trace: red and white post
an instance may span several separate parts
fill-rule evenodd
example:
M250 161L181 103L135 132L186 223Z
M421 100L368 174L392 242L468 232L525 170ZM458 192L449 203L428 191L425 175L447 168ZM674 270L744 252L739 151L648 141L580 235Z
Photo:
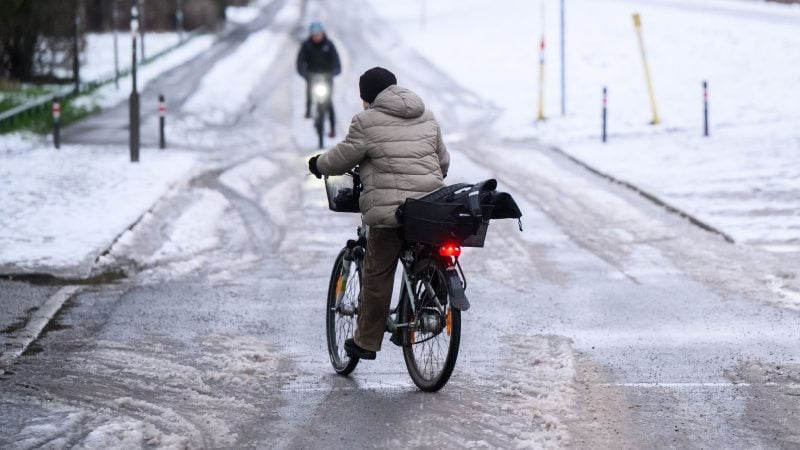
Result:
M54 148L59 149L60 147L60 124L61 110L60 101L58 97L53 98L52 109L53 131Z
M164 95L160 93L158 100L159 129L160 130L159 147L161 149L165 149L166 145L165 140L165 127L166 107Z

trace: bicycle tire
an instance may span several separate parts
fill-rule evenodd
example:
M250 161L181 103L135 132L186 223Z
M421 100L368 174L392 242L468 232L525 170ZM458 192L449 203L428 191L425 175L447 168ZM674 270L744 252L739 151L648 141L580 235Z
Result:
M326 105L323 103L318 103L315 121L315 128L317 132L319 149L324 149L324 125L326 113Z
M346 319L347 316L341 314L336 309L337 288L342 271L346 249L342 249L336 259L333 267L329 284L326 306L326 333L329 356L334 370L341 375L347 375L353 371L359 362L359 358L352 358L345 353L343 345L345 340L353 337L357 315L353 315ZM345 287L345 293L342 301L358 302L358 296L360 289L361 275L357 271L355 263L351 263L351 271Z
M447 333L446 319L442 330L430 337L409 328L404 331L403 346L404 359L409 374L416 386L422 391L433 392L440 390L449 380L455 367L460 344L461 322L460 311L452 308L447 300L447 286L444 269L440 263L436 262L427 269L428 273L420 277L414 282L412 287L416 290L421 289L421 301L426 303L426 298L430 296L426 283L434 288L434 294L438 297L445 297L445 306L450 322L449 337ZM409 294L404 284L401 290L400 315L400 322L405 323L415 320L411 315L410 303L414 298ZM424 357L427 350L433 352L435 346L441 351L440 337L446 344L446 353L443 358L437 357L438 364L434 365L432 353L426 362Z

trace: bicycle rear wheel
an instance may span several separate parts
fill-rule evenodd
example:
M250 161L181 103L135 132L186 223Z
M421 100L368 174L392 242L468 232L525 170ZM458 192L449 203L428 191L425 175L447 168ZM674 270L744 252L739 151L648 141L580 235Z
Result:
M335 261L330 280L327 298L326 324L328 351L333 368L338 374L347 375L353 371L359 362L359 358L352 358L345 352L344 341L354 336L361 286L360 280L361 276L353 261L345 261L345 255L348 249L342 249ZM349 275L344 278L346 263L349 267Z
M407 369L414 383L423 391L438 391L448 382L456 363L460 342L461 321L459 311L450 307L444 269L438 262L430 265L412 284L417 300L408 291L404 285L401 292L401 310L399 315L401 323L414 323L405 332L403 350L404 357ZM413 312L411 306L412 302L416 302Z

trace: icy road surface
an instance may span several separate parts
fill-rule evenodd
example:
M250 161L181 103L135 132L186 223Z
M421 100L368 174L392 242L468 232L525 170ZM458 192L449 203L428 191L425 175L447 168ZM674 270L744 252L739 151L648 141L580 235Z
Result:
M179 121L213 168L165 198L114 247L104 263L136 274L118 283L86 286L69 302L40 339L0 379L0 448L173 448L556 447L782 448L800 445L800 313L792 307L791 273L776 256L729 243L598 177L532 141L505 141L486 127L494 113L481 98L462 89L412 51L386 52L392 43L379 40L381 23L365 7L331 13L324 4L287 2L285 8L325 20L341 51L345 70L335 86L341 134L360 103L355 91L357 75L375 64L397 69L400 82L418 91L441 120L453 158L452 183L495 176L523 207L525 231L520 233L511 221L492 223L485 249L466 249L462 258L473 308L464 316L460 357L450 384L437 394L418 393L407 375L400 351L387 342L376 362L363 362L348 379L333 374L326 351L323 307L331 265L339 247L355 232L357 217L327 211L322 183L306 174L305 159L316 152L312 125L302 118L303 86L293 69L297 43L290 38L252 94L246 110L224 127L187 113ZM202 78L181 74L192 65L166 75L168 80L186 80L200 87ZM292 26L278 22L270 32L291 34ZM3 283L2 295L17 291Z

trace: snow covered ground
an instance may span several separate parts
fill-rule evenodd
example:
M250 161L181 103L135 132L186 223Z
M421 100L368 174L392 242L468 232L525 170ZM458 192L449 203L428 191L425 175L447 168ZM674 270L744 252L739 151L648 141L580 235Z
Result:
M167 71L187 62L210 48L215 41L215 37L211 35L204 35L193 38L183 45L171 51L165 55L138 68L137 73L137 86L140 93L146 87L148 83ZM101 108L108 108L128 99L131 90L132 79L129 75L120 79L119 89L113 84L108 84L100 88L89 95L82 97L76 101L88 106L97 106Z
M182 106L185 112L202 116L208 123L221 124L233 121L246 104L253 87L262 79L264 74L269 68L278 52L286 43L287 35L274 33L269 30L264 30L252 35L234 52L222 60L204 77L198 91ZM228 82L232 79L238 80L234 87Z
M744 242L777 252L800 252L800 173L795 169L800 159L800 90L794 88L800 81L800 8L756 2L661 0L638 2L627 0L566 0L566 117L560 115L559 1L510 0L501 7L489 0L456 0L400 2L369 0L375 9L400 36L453 78L503 110L494 127L503 138L519 140L537 139L561 148L605 172L634 183ZM644 39L662 125L650 126L651 110L631 14L641 13ZM546 37L545 121L537 123L538 47L543 29ZM709 80L711 138L702 138L702 80ZM600 143L602 86L609 88L609 143Z
M122 147L64 146L58 152L41 137L26 133L15 133L0 136L0 207L0 272L6 273L43 271L60 275L86 276L98 254L108 247L119 234L128 227L160 198L171 186L187 177L196 159L192 154L175 152L163 153L144 148L140 164L129 163L127 149ZM212 45L213 36L199 36L185 45L142 67L139 73L141 87L168 70L185 62ZM77 101L110 108L127 98L130 90L123 87L131 78L125 77L118 90L112 83Z
M38 270L75 276L84 276L101 251L108 247L120 233L131 225L175 184L185 179L191 172L195 159L191 154L173 151L161 152L151 149L142 149L142 161L136 165L128 162L125 149L72 146L64 146L57 151L49 147L0 152L0 196L3 214L0 218L0 272L34 272Z
M95 80L111 78L114 76L114 33L86 33L86 46L82 54L81 77L85 80ZM180 35L175 32L145 32L145 56L151 57L163 51L180 43ZM118 62L120 71L129 69L131 65L131 37L129 32L118 32L117 39ZM141 63L141 44L137 41L137 50Z
M259 15L262 8L269 4L273 0L252 0L249 5L241 6L227 6L225 13L226 20L228 23L239 24L243 24L251 22Z
M129 163L127 147L63 145L58 152L43 137L28 133L13 133L0 136L0 209L0 272L7 273L42 271L59 275L86 276L97 256L175 184L184 179L191 173L197 157L188 153L173 152L163 153L143 147L141 163ZM138 81L140 90L163 73L190 60L211 47L216 37L204 34L139 68ZM88 62L82 67L84 79L92 79L113 67L113 52L110 36L89 35ZM129 98L131 80L129 76L120 79L120 87L108 84L75 102L88 106L111 107ZM148 35L148 51L151 55L178 43L176 34L164 33ZM121 40L129 35L120 34Z
M289 3L278 14L273 23L272 29L265 29L253 34L234 51L218 62L203 78L198 89L183 105L183 111L202 118L205 122L218 125L234 122L250 100L250 95L262 80L280 51L287 45L289 35L281 31L272 31L292 26L298 19L300 12L299 4ZM248 11L257 8L250 5Z

